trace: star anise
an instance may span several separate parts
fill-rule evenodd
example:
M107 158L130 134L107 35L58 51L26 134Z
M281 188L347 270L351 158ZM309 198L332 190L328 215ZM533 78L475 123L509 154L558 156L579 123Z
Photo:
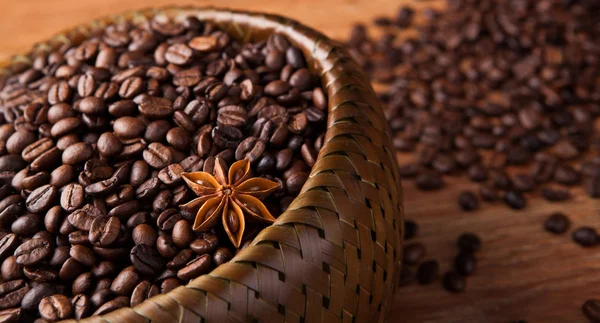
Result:
M261 200L269 195L278 188L279 184L264 178L251 176L250 162L246 158L232 164L227 175L222 162L215 162L214 175L204 172L183 173L182 176L187 184L199 197L182 206L181 209L192 210L198 209L193 227L194 230L202 232L208 231L216 226L220 217L224 228L231 241L236 247L240 246L247 220L260 223L272 223L275 219L267 209Z

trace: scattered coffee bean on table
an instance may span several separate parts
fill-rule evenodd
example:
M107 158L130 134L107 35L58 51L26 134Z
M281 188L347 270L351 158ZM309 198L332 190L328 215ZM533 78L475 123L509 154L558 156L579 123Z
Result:
M591 322L600 322L600 300L594 299L588 299L590 300L586 300L581 309L583 313L590 321Z
M478 199L475 194L469 191L464 191L466 192L462 192L459 194L458 203L462 210L467 211L471 211L475 210L479 207L479 203Z
M439 272L439 265L438 261L434 260L428 260L421 263L418 268L417 275L417 279L419 284L423 285L430 284L438 278Z
M78 319L138 304L155 295L168 292L230 260L242 248L263 228L284 212L305 183L325 138L328 101L317 75L311 74L301 50L277 33L257 43L240 43L216 26L190 17L176 21L151 21L138 25L127 22L113 24L78 45L67 44L51 52L42 47L28 56L29 63L13 65L11 75L0 78L0 320L20 321ZM209 217L198 210L206 202L205 191L216 191L240 207L216 221L203 221ZM261 193L260 200L248 198L243 188L248 178ZM240 223L248 212L259 212L265 224ZM416 224L406 223L406 239L416 234Z
M465 278L459 274L453 271L452 271L445 273L442 279L442 283L444 288L449 291L452 292L461 292L465 290L466 284Z
M556 234L564 233L569 229L570 225L570 220L562 213L554 213L549 216L544 225L545 229L549 232Z
M572 239L578 244L584 247L590 247L594 246L598 244L598 236L597 232L594 228L588 227L581 227L572 232Z
M400 155L410 157L411 163L401 165L401 176L407 180L414 179L418 189L430 191L441 189L447 176L464 176L475 182L492 184L512 209L525 208L528 197L540 194L549 201L562 201L569 198L568 187L581 186L590 197L600 198L600 159L589 152L596 152L600 146L598 127L594 126L600 114L600 99L596 80L600 74L600 62L597 58L597 17L600 12L600 3L592 1L480 1L447 1L447 9L439 12L429 9L419 13L408 7L400 8L396 17L378 17L376 27L382 32L372 33L366 25L356 25L351 31L347 44L352 54L374 82L394 134L393 142ZM402 30L412 25L414 15L423 15L423 24L416 26L417 35L407 37ZM481 197L486 201L496 200L489 193ZM557 183L561 188L545 189ZM374 38L369 35L382 35Z

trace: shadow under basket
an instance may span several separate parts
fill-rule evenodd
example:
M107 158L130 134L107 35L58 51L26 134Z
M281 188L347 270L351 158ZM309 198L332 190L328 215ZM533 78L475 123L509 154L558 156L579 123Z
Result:
M110 23L127 20L140 24L158 15L177 21L192 15L202 21L214 23L232 36L244 42L264 40L274 32L285 35L289 41L303 50L312 73L320 76L329 101L326 138L309 178L298 196L276 222L259 233L250 246L241 251L229 262L181 287L154 297L133 308L122 308L110 313L82 320L88 322L334 322L382 322L390 309L399 274L403 228L402 193L389 126L368 80L342 46L316 31L290 19L272 15L207 8L171 7L160 9L147 9L98 20L62 33L51 40L35 46L34 51L47 51L69 44L78 44ZM17 56L0 70L6 75L15 64L31 64L25 56Z

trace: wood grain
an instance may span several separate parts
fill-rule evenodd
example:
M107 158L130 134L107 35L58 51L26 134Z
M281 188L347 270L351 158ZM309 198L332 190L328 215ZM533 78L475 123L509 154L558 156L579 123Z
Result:
M522 211L512 211L499 202L493 205L485 204L479 211L467 213L460 211L456 203L456 197L461 190L477 188L462 177L448 179L446 188L440 192L424 193L415 189L413 181L404 182L406 215L419 223L420 229L417 239L427 247L428 258L437 258L441 263L442 272L448 270L457 251L455 244L457 235L466 231L475 232L483 238L484 248L478 255L478 267L474 276L468 279L466 293L451 294L443 290L439 281L427 286L412 285L398 290L396 304L388 322L507 322L524 318L530 322L586 322L579 309L585 299L600 295L600 252L579 247L570 241L570 235L554 236L542 230L543 221L551 212L562 211L569 215L575 227L586 225L600 227L600 203L587 198L581 190L573 190L574 199L566 203L549 203L539 199L539 192L530 193L529 207ZM399 5L406 3L418 9L428 6L441 7L441 2L401 0L233 0L226 1L132 0L108 0L98 1L76 0L0 0L3 10L0 14L0 59L4 59L15 53L23 52L38 40L47 38L59 31L97 17L150 6L181 5L185 4L222 6L283 14L301 21L336 39L344 39L348 34L350 26L355 22L368 22L378 15L393 15ZM405 161L410 157L399 155L399 161Z

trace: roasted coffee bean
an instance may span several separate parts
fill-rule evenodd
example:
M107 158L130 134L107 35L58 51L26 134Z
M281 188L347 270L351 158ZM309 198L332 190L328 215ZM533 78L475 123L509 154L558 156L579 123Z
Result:
M578 244L584 247L590 247L596 245L598 242L598 237L597 233L595 229L590 227L581 227L572 232L572 239Z
M156 246L156 241L158 236L156 231L151 225L144 223L135 226L132 232L132 238L133 242L137 245L142 244L152 247Z
M454 266L456 271L460 274L464 276L468 276L472 274L475 269L475 265L476 261L472 253L468 252L461 252L455 259Z
M439 173L435 172L427 172L417 176L416 181L417 188L424 190L437 190L444 186L444 182L442 178Z
M148 147L143 153L144 160L151 166L158 169L165 167L173 161L173 154L168 148L163 145L159 143L151 143Z
M110 290L115 294L121 296L130 295L138 283L140 279L138 274L136 271L134 266L129 266L122 270L116 277L111 285Z
M49 284L45 283L41 283L34 286L28 291L23 298L21 302L21 307L26 310L31 311L37 311L39 305L42 300L47 297L57 294L58 290L57 290L56 286Z
M448 291L453 292L461 292L465 290L466 284L465 278L458 273L457 273L453 271L452 271L445 273L442 279L442 283L444 288Z
M71 304L68 298L61 294L56 294L51 296L43 298L39 305L39 312L41 317L49 321L55 321L70 318L73 313L73 309Z
M91 267L95 264L96 260L96 259L92 250L82 245L73 245L71 248L69 253L71 257L80 263L81 263L89 267Z
M5 281L9 281L17 279L22 278L23 274L23 270L21 265L16 262L16 257L12 256L8 256L2 263L1 268L0 274L1 273L0 277Z
M54 142L49 138L43 138L30 144L24 148L21 154L22 158L27 162L31 162L41 155L45 152L54 147Z
M111 177L111 178L94 183L86 186L84 190L87 195L96 196L104 196L109 194L117 190L119 182L117 177Z
M581 309L583 313L590 322L596 322L600 321L600 302L596 299L588 299L583 304Z
M144 161L143 160L139 160L135 162L134 162L132 166L131 165L130 180L130 184L135 187L140 186L147 178L150 172L150 168L148 164Z
M159 235L156 242L156 246L158 253L162 256L166 258L172 258L176 256L179 251L175 246L172 241L170 237L170 236L163 234L164 235ZM190 247L192 247L191 244Z
M26 167L26 165L24 161L21 157L20 155L5 155L0 157L0 172L16 172Z
M60 279L65 282L73 281L79 277L86 269L84 265L71 257L64 261L58 274Z
M165 98L151 97L145 97L140 103L138 107L140 113L146 117L153 119L164 118L170 116L174 111L173 105L171 101Z
M111 245L112 243L116 241L119 235L120 227L120 223L119 219L113 216L97 216L93 221L89 230L89 239L92 244L103 247Z
M27 214L20 217L12 223L11 227L11 231L16 234L22 237L31 237L43 228L43 221L42 217L36 214Z
M126 116L115 120L113 127L115 133L119 138L124 139L131 139L136 138L142 135L145 130L146 126L144 124L141 119L133 117Z
M168 262L166 266L168 268L166 269L177 270L185 266L195 255L190 249L185 249L181 251L169 262Z
M177 209L168 209L163 212L158 216L157 221L157 227L161 230L172 230L175 225L181 218L181 216Z
M116 217L116 218L125 220L126 219L130 216L139 211L140 207L140 203L136 200L132 200L121 204L113 208L108 214L110 216Z
M62 162L65 164L74 165L85 161L92 157L93 149L91 145L83 142L80 142L67 147L64 151L62 155Z
M546 221L544 226L547 231L555 234L559 234L564 233L568 230L570 226L570 222L568 218L564 214L560 213L555 213L550 215Z
M168 186L174 186L181 183L181 175L184 171L183 167L179 164L171 164L160 171L158 175L159 180L163 183Z
M504 202L511 208L516 210L523 209L526 205L526 201L522 194L516 191L507 191L504 196Z
M425 255L425 249L423 245L419 243L411 243L413 244L405 245L403 248L403 259L405 264L410 265L416 265L422 260Z
M9 154L21 155L28 146L32 144L37 140L37 136L33 132L25 130L18 130L10 136L6 142L6 148Z
M5 309L15 307L19 305L24 297L30 289L29 285L22 278L17 280L8 281L0 284L0 309Z
M100 154L104 157L112 157L117 155L122 152L123 146L121 142L118 137L114 134L109 132L104 132L99 138L97 144L97 148Z
M211 257L205 254L189 262L184 268L180 269L177 273L177 277L185 281L189 280L202 274L207 273L210 267L211 263Z
M231 251L227 248L218 248L213 255L213 263L217 266L219 266L227 262L233 258L233 255Z
M417 279L419 284L423 285L431 283L438 278L439 272L439 263L434 260L428 260L421 263L418 268L417 275Z
M459 205L463 211L471 211L476 210L479 206L479 202L475 194L469 191L465 191L459 194L458 201Z
M156 250L149 246L142 244L138 244L131 249L130 255L130 259L132 263L135 267L138 272L142 274L151 276L155 275L161 271L165 267L165 262L161 256Z
M73 317L77 320L87 317L91 313L92 309L92 304L89 297L83 294L78 294L73 297L71 301L72 306L73 310Z
M148 281L141 281L136 287L131 295L130 306L134 307L140 304L144 301L160 293L160 288Z
M542 196L548 201L564 201L570 199L571 196L568 190L556 189L545 188L543 189L542 190Z
M71 288L72 294L78 294L85 293L89 291L90 291L93 286L93 278L91 273L90 272L86 272L81 274L75 278L72 284Z
M69 184L62 190L60 199L60 203L63 209L64 209L68 212L71 212L81 207L84 202L84 190L82 186L78 184Z
M462 251L471 253L479 251L481 248L481 242L480 238L476 235L472 233L462 233L457 240L457 244L458 248Z
M190 224L188 221L182 219L182 220L177 221L173 227L172 232L172 240L175 245L179 248L184 248L188 247L190 243L194 240L194 233Z
M42 239L37 238L28 240L23 243L14 251L14 255L16 259L17 264L25 266L38 264L51 255L53 250L51 243Z
M405 218L404 223L404 238L405 240L409 240L413 239L416 235L418 231L418 225L413 221Z
M131 185L122 185L117 192L110 195L105 198L106 203L110 207L115 207L122 204L130 201L135 198L135 191Z
M4 259L10 255L19 245L19 238L13 233L8 233L0 238L0 259Z
M145 200L153 198L159 192L160 188L160 182L158 178L157 177L153 177L141 184L136 190L136 195L137 199L141 200Z

